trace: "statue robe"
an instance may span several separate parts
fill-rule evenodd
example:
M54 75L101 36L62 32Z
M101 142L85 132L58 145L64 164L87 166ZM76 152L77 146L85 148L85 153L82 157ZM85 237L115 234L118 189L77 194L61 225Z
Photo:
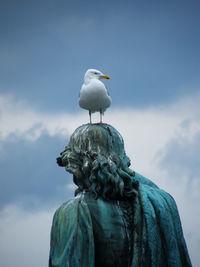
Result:
M51 244L49 262L49 267L110 267L114 266L119 267L187 267L191 266L191 264L183 234L179 216L175 202L169 194L159 188L146 178L136 173L133 178L139 182L138 192L133 203L123 206L123 201L107 201L100 198L96 199L89 194L85 193L80 194L72 200L66 201L56 212L54 216L51 233Z

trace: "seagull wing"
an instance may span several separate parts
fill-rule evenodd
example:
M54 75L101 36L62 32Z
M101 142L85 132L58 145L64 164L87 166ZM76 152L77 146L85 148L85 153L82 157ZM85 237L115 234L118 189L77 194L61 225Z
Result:
M105 85L104 85L108 96L110 96L108 89Z

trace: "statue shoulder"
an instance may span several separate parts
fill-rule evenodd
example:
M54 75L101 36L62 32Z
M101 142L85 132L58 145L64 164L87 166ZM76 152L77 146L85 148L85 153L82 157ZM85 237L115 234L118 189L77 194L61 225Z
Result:
M145 177L140 174L135 172L135 174L134 178L139 184L139 189L141 197L146 205L146 203L154 203L155 206L153 207L159 207L159 209L167 205L168 209L173 213L173 216L178 217L178 215L176 203L173 197L167 192L160 188L154 183L149 179Z
M135 173L135 174L133 178L135 181L139 182L139 184L147 185L153 188L158 188L158 186L149 179L140 174L136 172Z
M71 199L63 203L56 211L54 215L54 220L58 220L59 218L59 221L65 220L68 218L70 218L70 220L76 220L77 218L84 209L85 214L88 215L89 211L88 207L86 202L82 196L82 194L80 194L73 199Z

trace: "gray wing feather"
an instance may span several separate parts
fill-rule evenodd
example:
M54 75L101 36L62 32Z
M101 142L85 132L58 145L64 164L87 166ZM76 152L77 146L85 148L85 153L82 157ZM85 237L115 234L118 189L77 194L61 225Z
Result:
M110 96L109 92L107 87L105 86L108 96Z

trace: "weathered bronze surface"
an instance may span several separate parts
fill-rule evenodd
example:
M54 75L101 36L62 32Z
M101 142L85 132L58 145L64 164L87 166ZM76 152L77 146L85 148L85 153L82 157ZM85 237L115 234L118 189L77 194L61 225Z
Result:
M175 202L169 194L159 188L148 179L129 169L130 161L125 152L123 138L112 126L105 124L87 124L77 128L72 135L68 144L57 160L58 164L65 167L67 171L73 174L74 181L77 186L75 193L75 198L64 203L56 212L54 216L51 233L51 244L49 262L49 267L123 267L186 267L191 265L183 234L180 220Z

